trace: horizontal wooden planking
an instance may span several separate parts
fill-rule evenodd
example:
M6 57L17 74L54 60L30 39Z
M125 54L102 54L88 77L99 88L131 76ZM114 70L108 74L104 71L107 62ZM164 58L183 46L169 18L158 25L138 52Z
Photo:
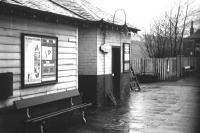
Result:
M21 69L19 68L0 68L0 73L11 72L15 75L17 75L21 74Z
M21 75L19 74L14 74L13 76L13 80L14 84L16 82L21 82Z
M15 45L20 45L21 43L21 33L23 32L18 31L18 34L14 35L16 36L8 35L1 35L0 33L0 40L1 38L0 44ZM76 41L74 42L69 42L69 38L73 38L72 37L76 38L76 36L71 36L67 35L63 36L63 35L47 34L39 34L40 35L53 36L58 37L58 46L61 47L77 47L77 43ZM62 36L62 38L65 38L65 40L61 39L60 36ZM34 33L30 32L28 33L30 34L34 34ZM36 34L37 34L39 33L35 33ZM15 32L14 30L13 32Z
M17 60L21 59L21 53L17 52L16 53L12 53L0 52L0 61L1 59L6 60Z
M77 38L73 36L70 36L68 39L69 42L77 42Z
M15 53L22 51L21 50L21 49L20 45L8 45L0 44L0 54L2 52ZM1 43L1 39L0 41Z
M58 59L73 59L77 58L77 53L67 54L60 54L59 52L58 57Z
M61 77L64 76L62 77L67 76L76 76L78 71L76 70L71 70L67 71L58 71L58 77Z
M21 33L23 33L23 31L10 29L7 30L1 30L4 28L0 28L0 37L2 40L1 39L0 44L14 44L18 45L21 44ZM40 35L53 36L58 37L59 46L64 47L76 47L77 45L76 46L76 41L72 42L69 42L70 38L75 38L76 40L76 34L72 35L74 36L70 35L63 35L55 34L57 35L53 34L43 33L44 34L39 34ZM37 32L29 32L31 31L25 33L34 34L38 34ZM9 30L9 32L6 32L4 31L8 31Z
M21 34L20 34L16 37L17 36L12 36L6 35L4 36L0 35L0 44L15 45L20 45L21 43ZM58 37L58 46L61 47L77 47L76 41L72 42L68 42L70 37L71 38L73 37L71 36L65 36L66 40L60 40L59 36L61 35L49 35L52 36ZM42 35L44 35L43 33Z
M18 82L14 82L13 85L13 90L16 90L21 89L21 82L19 80Z
M55 24L44 22L46 23L42 22L33 20L23 19L12 17L0 17L1 21L0 23L0 27L4 28L8 28L21 30L26 31L33 31L41 33L51 33L65 35L76 35L76 31L77 27L65 25Z
M0 45L0 60L17 60L21 59L20 47L16 45ZM77 58L77 51L74 49L73 48L74 52L72 52L70 50L67 50L71 52L67 52L69 53L66 52L61 54L59 52L58 57L58 59L72 59Z
M69 76L65 77L62 77L58 78L58 82L60 83L61 82L65 82L76 81L77 80L77 76Z
M61 65L59 66L58 67L58 71L71 70L76 70L77 69L77 65Z
M59 46L58 51L58 53L66 54L65 53L67 54L68 53L78 53L77 48L60 48Z
M25 33L19 30L15 30L9 29L10 31L11 32L15 34L9 34L11 35L7 34L3 33L5 34L0 34L0 38L4 39L5 38L9 40L4 40L5 42L5 44L13 44L13 40L17 40L18 43L15 44L20 44L19 41L21 40L19 40L21 37L21 33ZM78 41L71 41L70 43L70 38L73 38L75 40L77 37L74 35L63 35L55 34L57 35L53 34L43 33L44 34L40 34L39 35L49 36L53 36L58 37L58 41L61 42L66 42L71 45L77 44L75 43ZM38 32L33 32L29 31L30 32L26 32L26 34L39 34L37 33ZM0 28L0 32L1 30L3 28ZM2 40L1 42L3 43Z
M20 59L16 59L19 58L18 54L14 54L14 55L17 55L16 58L13 58L13 59L9 59L12 58L13 56L10 55L10 56L7 57L7 60L6 57L4 56L5 58L4 59L0 59L0 68L13 68L13 67L21 67L21 60ZM60 59L60 60L58 60L58 65L64 65L64 64L77 64L77 59L76 58L72 58L72 57L75 57L75 55L69 54L70 56L66 56L61 58L65 58L65 59ZM6 55L8 55L8 53ZM12 53L10 53L11 55ZM61 57L60 55L59 57ZM71 58L70 56L72 56ZM1 58L3 58L2 56ZM63 53L62 56L63 56ZM68 55L68 54L65 54Z
M4 44L13 45L20 45L21 43L21 39L18 37L2 36L0 36L0 44Z
M9 72L13 72L14 76L17 75L15 76L19 78L14 79L14 82L19 81L20 81L20 77L19 75L21 74L20 61L21 60L0 60L0 73ZM58 61L60 62L60 63L58 67L58 71L65 71L74 70L78 71L77 70L76 60L72 60L74 59L71 60L67 60L63 62ZM64 65L66 64L72 64L70 65Z
M59 67L59 71L64 71L64 75L69 74L68 76L71 75L77 75L77 70L74 71L75 66L71 65L67 67L62 66L64 61L64 65L66 63L72 64L76 62L77 62L77 43L74 41L77 41L77 28L69 26L63 26L57 25L52 28L52 26L53 25L44 23L42 24L39 22L34 23L28 20L24 21L20 20L16 20L12 19L12 21L16 23L9 23L9 19L1 19L0 26L0 45L4 43L3 47L0 47L0 66L1 72L11 71L15 73L13 78L14 84L13 83L14 90L16 90L20 89L21 79L20 71L21 63L21 55L20 50L21 52L21 46L20 48L21 41L20 39L21 33L27 33L52 36L57 36L59 41L60 42L58 43L63 42L63 44L59 45L59 50L61 47L66 48L74 48L75 52L76 53L71 53L73 50L71 49L67 50L61 49L65 54L60 54L59 52L59 59L64 60L60 62ZM52 89L52 90L58 87L68 87L63 84L58 83L58 85L51 85L43 86L40 90L44 91L44 88L49 88L45 90ZM63 74L61 74L61 79L59 76L58 80L61 82L67 82L71 80L74 80L76 76L72 78L67 77L63 77L62 78ZM40 87L33 87L33 91L31 93L27 93L25 92L31 88L25 89L23 89L24 94L29 95L33 95L38 92L36 91ZM73 72L65 72L65 70L70 70L73 69ZM71 61L65 61L65 59L72 59L76 61L69 60ZM66 42L65 44L65 41L72 41L70 42ZM46 25L49 28L45 28ZM76 85L75 89L77 87L77 83ZM7 46L4 45L7 44ZM28 21L30 22L25 22Z
M20 67L21 65L20 66L21 62L20 60L0 60L0 68L3 67L7 67L5 68L10 67L8 68L15 67Z
M59 41L58 43L58 47L67 47L65 48L70 47L77 47L77 43L64 41Z
M0 26L0 36L5 36L16 37L20 37L22 32L32 34L38 34L38 33L43 35L50 36L55 35L54 33L49 32L51 33L44 32L38 31L36 31L32 30L32 31L24 29L15 28L11 27L6 27L8 26L3 27L3 26L4 25ZM66 31L65 34L58 34L56 35L59 39L60 40L67 40L68 42L68 37L73 36L77 37L76 36L76 31ZM66 37L67 35L67 39Z
M1 26L0 29L0 36L5 36L16 37L20 37L21 31L19 30L14 30L11 28L5 28Z
M77 64L77 60L75 59L61 59L63 60L58 60L58 65L65 65L69 64L73 65Z
M77 35L75 34L71 35L59 35L57 36L59 41L63 41L67 42L76 43L77 41Z
M58 75L58 82L63 82L63 78L66 79L73 79L73 81L76 76L72 76L68 75L70 76L64 76L66 77L61 76L59 77ZM21 75L15 74L13 76L13 81L14 83L19 82L20 84L21 80Z
M54 85L50 85L40 86L43 88L48 87L52 89L54 89L54 87L58 89L61 88L65 88L61 86L63 85L59 85L65 83L66 83L65 86L68 82L69 83L69 87L71 82L75 82L76 84L77 81L74 77L74 75L70 76L69 74L68 77L66 75L65 79L64 77L57 79L61 82L59 82ZM13 90L18 90L23 88L21 88L21 82L20 81L18 82L13 83ZM34 87L35 89L36 91L38 87ZM33 94L35 93L37 92L33 92ZM27 90L25 89L23 89L23 90ZM68 73L70 74L72 73ZM26 88L28 89L30 88ZM73 79L70 79L71 78Z

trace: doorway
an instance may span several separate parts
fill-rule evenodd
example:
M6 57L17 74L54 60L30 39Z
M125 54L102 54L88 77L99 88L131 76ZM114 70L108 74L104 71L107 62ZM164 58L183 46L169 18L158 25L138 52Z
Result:
M121 52L120 47L112 47L112 72L113 88L113 93L116 99L119 100L120 98L120 81L121 65Z

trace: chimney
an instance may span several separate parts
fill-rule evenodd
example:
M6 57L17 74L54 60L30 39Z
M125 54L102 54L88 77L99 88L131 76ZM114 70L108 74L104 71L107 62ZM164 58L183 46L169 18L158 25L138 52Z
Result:
M192 35L194 33L193 22L192 20L191 22L190 35Z

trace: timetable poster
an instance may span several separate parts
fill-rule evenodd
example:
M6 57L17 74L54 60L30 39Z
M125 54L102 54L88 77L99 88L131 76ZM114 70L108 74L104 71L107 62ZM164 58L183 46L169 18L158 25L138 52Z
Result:
M24 83L26 84L41 83L41 38L28 36L25 36L24 40L25 46L24 51L25 49L25 56L24 54L25 60L25 68Z
M42 41L42 78L43 76L42 81L47 81L56 80L56 40L54 39L43 38Z
M125 61L129 61L130 59L130 49L129 44L124 44L124 59Z

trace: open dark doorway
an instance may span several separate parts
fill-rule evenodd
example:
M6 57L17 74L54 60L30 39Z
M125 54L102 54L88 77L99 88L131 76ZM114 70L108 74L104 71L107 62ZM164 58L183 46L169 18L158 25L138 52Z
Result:
M113 92L116 99L119 100L120 98L120 77L121 65L120 65L121 63L120 58L121 60L121 56L120 52L121 54L120 49L120 47L112 47L112 69L113 85Z

